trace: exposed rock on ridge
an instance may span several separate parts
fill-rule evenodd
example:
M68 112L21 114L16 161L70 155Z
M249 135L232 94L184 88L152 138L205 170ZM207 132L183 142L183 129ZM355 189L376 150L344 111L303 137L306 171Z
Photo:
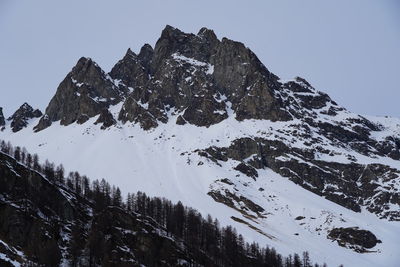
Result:
M258 169L269 168L303 187L336 203L357 212L361 212L361 206L365 206L369 211L377 214L381 217L393 220L400 220L399 210L388 208L393 205L400 206L400 196L395 186L400 179L400 171L383 164L376 164L364 165L355 163L347 164L318 160L316 154L327 152L321 150L301 149L291 147L281 141L274 141L261 138L242 138L234 140L230 147L211 147L198 152L201 156L207 157L217 163L227 161L231 159L241 162L235 169L253 178L257 178L257 172L253 168ZM249 166L246 168L237 168L240 166Z
M10 117L7 120L11 121L11 127L13 132L17 132L19 131L28 125L28 120L34 118L38 118L42 116L42 112L38 109L34 109L27 103L22 104L19 109Z
M278 92L281 85L278 81L278 77L269 72L253 53L241 43L224 38L220 41L211 29L202 28L197 35L186 33L167 25L153 49L147 43L137 55L129 49L123 59L119 61L107 76L91 59L82 58L59 86L42 119L35 129L39 131L49 126L52 122L60 120L63 126L75 122L82 123L90 118L99 114L101 110L121 101L125 101L118 118L123 122L138 122L143 128L148 129L168 121L169 115L181 114L178 124L189 123L199 126L210 126L227 118L227 105L234 111L238 120L250 119L289 120L293 117L284 107L283 99ZM128 98L123 98L126 92L130 92Z
M77 64L60 84L55 95L50 102L43 117L35 128L37 132L51 125L52 122L60 120L61 125L68 125L74 122L83 123L92 117L99 114L103 109L107 108L111 105L120 102L124 94L124 90L113 83L115 82L94 62L91 59L82 57Z

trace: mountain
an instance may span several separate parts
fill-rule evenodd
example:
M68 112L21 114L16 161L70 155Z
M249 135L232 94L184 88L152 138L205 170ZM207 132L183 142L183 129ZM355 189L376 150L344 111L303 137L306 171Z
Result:
M17 132L19 131L28 125L28 122L30 119L37 118L41 117L43 115L41 111L38 109L34 110L28 103L25 103L19 107L17 111L10 117L6 120L11 121L10 126L13 132Z
M220 220L222 225L234 225L246 238L274 246L283 255L307 249L313 259L333 265L394 266L398 263L396 236L400 236L400 120L395 118L381 118L354 114L335 102L326 94L317 90L300 76L288 81L281 79L266 68L252 51L241 43L224 38L218 39L212 30L203 28L196 34L185 33L168 25L163 31L154 48L146 43L137 55L129 49L124 56L107 75L92 59L82 58L61 83L41 118L31 120L26 128L14 134L7 122L0 138L27 148L44 159L49 158L58 163L63 163L67 170L77 170L96 179L106 177L124 190L141 190L153 196L162 196L198 209L203 215L209 213ZM352 244L356 237L367 237L369 232L382 242L374 245ZM339 239L345 236L352 236L350 243Z

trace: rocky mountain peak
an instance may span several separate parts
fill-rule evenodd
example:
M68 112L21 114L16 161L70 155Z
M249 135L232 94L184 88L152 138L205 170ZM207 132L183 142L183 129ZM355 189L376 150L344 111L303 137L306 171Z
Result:
M139 57L142 58L148 57L152 57L152 56L154 52L154 51L151 45L146 43L146 44L143 45L139 53Z
M199 31L197 35L203 37L205 37L211 40L218 40L218 39L213 30L211 29L205 28L207 27L202 27Z
M213 52L215 47L219 42L219 41L213 32L204 28L204 30L199 32L199 35L189 33L185 33L177 29L167 25L163 31L155 46L154 53L153 65L154 69L162 65L162 61L170 57L173 53L178 53L189 58L192 58L204 62L208 62L210 56Z
M291 100L289 93L282 92L283 87L288 90L312 87L304 80L296 80L292 83L280 83L278 77L269 72L253 52L242 43L225 38L220 41L212 30L202 27L197 34L186 33L167 24L154 48L147 44L143 46L138 54L129 49L121 60L112 69L108 75L91 59L82 57L60 85L36 130L44 129L54 121L61 120L61 124L66 125L74 122L83 123L92 117L100 114L112 104L124 101L119 116L120 121L139 123L143 128L156 127L161 122L167 122L170 116L184 111L176 121L180 124L188 123L207 127L227 118L227 106L231 108L237 120L254 119L266 119L274 121L289 121L300 111L288 109ZM306 108L320 108L324 102L323 97ZM297 104L298 109L305 107ZM174 110L173 114L168 112Z
M150 188L159 183L159 173L166 172L161 178L168 182L172 190L165 193L187 199L187 190L174 190L188 180L215 177L203 191L193 191L196 197L203 194L240 212L244 218L233 221L257 223L262 231L270 231L262 226L270 223L273 227L285 229L292 227L291 218L299 222L299 229L319 236L324 235L351 249L369 239L373 239L374 247L382 231L375 236L354 228L369 211L382 219L400 221L400 121L393 118L364 117L351 112L340 106L325 93L318 91L306 79L298 77L288 80L281 79L267 69L252 51L242 43L225 38L218 39L212 30L203 27L197 34L186 33L167 25L154 48L146 43L138 53L129 49L107 75L92 59L82 57L59 86L36 130L43 129L58 120L64 125L87 122L84 127L64 127L72 136L56 142L48 142L43 151L55 151L63 140L72 152L81 151L81 143L108 157L92 157L88 155L77 155L88 170L103 174L109 166L99 166L109 161L109 154L119 157L118 164L126 177L130 177L133 164L138 171L139 183L146 179L152 182ZM98 146L102 136L111 136L121 151L113 152L114 143ZM32 141L16 135L16 139L32 147L40 147L43 138ZM156 169L152 164L141 164L144 159L149 162L163 162L166 154L173 164L158 164ZM321 211L313 211L318 200L324 201ZM305 208L310 207L306 213L297 209L299 200ZM110 176L119 181L120 172L110 172ZM342 212L348 209L355 212L342 217ZM93 138L82 138L81 134L92 134ZM317 194L313 199L308 199L310 191ZM284 233L278 241L285 240L289 236ZM286 197L293 192L293 201ZM47 137L46 131L37 135ZM101 132L108 127L114 127L109 131ZM27 110L28 106L24 105L19 109ZM330 242L325 248L332 248ZM304 188L298 191L297 186Z
M176 28L169 25L166 25L161 34L160 40L161 39L179 39L181 42L183 39L189 35Z
M148 75L150 71L149 67L152 57L152 47L143 47L138 55L130 49L126 52L125 56L114 66L109 74L111 78L116 80L120 84L131 89L145 86L148 80Z
M66 77L60 84L55 95L51 100L46 110L44 115L35 129L37 131L41 130L51 125L52 122L60 120L61 125L68 125L74 122L83 123L92 117L100 113L103 109L107 109L111 105L120 102L125 93L125 89L117 86L112 78L101 69L91 58L81 57L77 63Z
M137 60L137 56L138 57L136 53L135 53L129 48L128 48L122 60L124 61Z
M156 43L154 50L154 55L152 67L155 69L161 65L161 61L168 57L180 47L188 42L189 35L171 26L167 25L162 32L160 37Z
M28 125L28 121L33 118L37 118L42 116L42 112L38 109L34 109L26 102L20 106L20 107L14 112L15 113L6 120L11 121L11 128L13 132L17 132L24 128Z
M63 126L74 122L83 123L92 117L102 114L100 121L107 119L107 125L112 125L114 119L108 109L110 105L123 102L117 119L123 122L137 123L146 130L167 122L172 118L179 124L191 124L208 127L227 119L229 109L238 121L251 119L277 121L288 121L296 119L313 123L312 119L321 113L333 116L344 109L331 100L328 95L314 89L305 79L297 77L289 81L283 81L267 69L254 53L242 43L225 38L219 40L211 29L201 28L197 34L186 33L167 24L154 48L146 43L137 54L129 48L123 57L107 75L92 59L82 57L60 85L56 92L36 130L40 130L49 126L51 122L60 120Z
M145 44L141 49L138 55L138 57L145 69L150 70L151 63L153 58L154 51L150 44Z

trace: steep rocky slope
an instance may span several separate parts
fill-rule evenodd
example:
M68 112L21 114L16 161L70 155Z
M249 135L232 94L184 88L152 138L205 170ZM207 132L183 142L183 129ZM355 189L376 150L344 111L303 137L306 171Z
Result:
M63 125L68 125L74 122L83 123L93 116L97 115L112 104L119 103L124 92L114 84L113 80L94 62L91 59L82 57L71 71L61 83L58 88L56 94L51 100L44 114L39 123L34 129L38 131L50 126L52 122L59 121Z
M143 266L185 266L188 262L205 264L207 257L200 259L186 252L185 246L175 238L167 235L164 229L153 220L135 213L129 213L119 207L111 206L99 212L95 212L93 203L65 187L51 182L38 173L18 163L12 158L0 152L0 218L0 266L18 266L26 264L30 266L59 266L71 266L75 262L87 266L95 264L104 264L101 266ZM99 255L98 260L94 260L93 254Z
M179 200L220 218L223 224L233 224L250 238L272 244L285 253L296 249L297 243L320 251L321 261L338 264L337 259L342 258L350 264L376 265L385 262L387 266L398 260L393 252L394 236L399 235L400 205L400 120L393 118L379 118L357 115L340 106L327 95L315 89L305 80L299 77L285 81L270 72L259 60L253 52L242 44L225 38L219 40L211 30L204 28L197 34L184 33L168 25L163 31L154 48L146 43L137 55L129 49L108 75L90 59L82 58L62 82L42 117L31 121L28 127L14 134L8 124L0 137L36 152L43 158L49 157L71 169L76 169L95 178L109 177L112 182L124 188L136 188L152 194ZM356 257L351 246L341 247L329 240L330 232L334 229L356 228L372 231L381 242L368 253ZM305 216L303 220L294 220L299 216ZM332 255L322 255L329 250Z

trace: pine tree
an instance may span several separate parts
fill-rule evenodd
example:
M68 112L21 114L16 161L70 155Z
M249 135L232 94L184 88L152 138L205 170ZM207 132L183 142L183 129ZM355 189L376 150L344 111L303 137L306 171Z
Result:
M32 156L29 152L28 154L27 152L26 161L25 163L28 168L32 168L32 163L33 161Z
M90 181L88 177L84 175L83 177L82 175L82 183L83 195L87 198L92 198L92 193L90 189Z
M18 145L15 149L14 153L14 157L17 162L20 162L21 160L21 150L19 146Z
M27 150L24 146L21 150L21 161L24 165L26 162L26 160Z
M49 162L46 158L46 160L43 169L43 170L45 177L51 181L55 181L55 177L54 164Z
M302 263L300 257L296 252L293 257L293 266L296 267L302 267Z
M64 174L65 176L64 172L65 172L64 168L62 164L60 164L60 165L56 167L55 174L55 180L61 184L64 184L65 183Z
M82 184L81 177L79 173L75 171L73 174L73 180L75 192L79 195L82 195Z
M41 167L39 163L39 156L35 153L33 156L33 168L34 170L39 172L41 171Z
M122 201L121 191L120 190L118 186L114 191L113 189L112 201L112 205L119 207L121 207Z
M309 255L308 251L304 251L303 254L303 266L305 267L309 267L313 266L311 264Z

